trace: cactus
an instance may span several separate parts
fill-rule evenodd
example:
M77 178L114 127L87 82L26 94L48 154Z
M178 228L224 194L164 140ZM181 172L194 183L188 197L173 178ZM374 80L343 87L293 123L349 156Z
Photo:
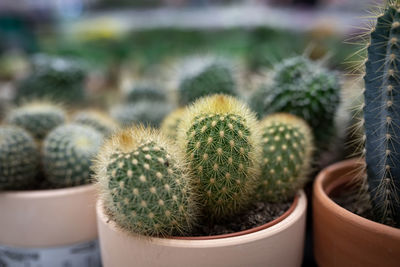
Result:
M278 113L266 117L261 123L263 148L261 166L261 176L260 184L257 189L257 198L272 202L281 202L286 201L293 197L299 189L303 187L307 179L307 175L310 170L311 161L312 159L313 143L311 130L304 120L292 115L283 113Z
M73 116L72 121L72 122L76 123L90 126L94 128L98 131L102 133L106 137L110 135L118 128L118 124L107 114L100 111L92 110L84 110L79 112L78 112Z
M171 110L171 105L165 102L153 101L144 101L133 104L123 104L115 106L110 110L111 116L123 126L128 126L133 124L137 124L141 123L155 127L159 126L166 114L168 114Z
M163 121L161 125L161 131L168 137L172 140L176 141L177 140L178 132L178 127L183 115L185 114L186 110L186 108L179 108L169 114Z
M38 171L39 163L39 152L35 143L30 134L21 128L13 126L0 126L0 189L19 189L24 188L33 184L35 180L35 177Z
M183 164L183 158L178 150L166 140L159 131L137 127L119 132L108 141L99 153L95 167L95 176L99 183L101 190L101 196L104 201L105 209L119 226L132 232L143 235L162 236L187 233L195 221L195 203L189 183L187 167Z
M72 103L81 102L85 98L84 87L84 82L86 74L84 70L80 66L78 62L62 58L48 58L44 59L37 63L32 73L18 84L16 98L19 103L22 100L40 98L49 98L65 102Z
M364 77L365 85L364 97L365 101L364 114L366 141L366 156L367 178L373 207L379 221L400 227L400 160L399 156L400 146L398 138L400 134L399 130L400 120L400 97L399 93L400 85L399 59L400 53L398 48L400 35L400 2L392 0L386 3L381 13L378 17L376 25L371 32L370 44L368 48L368 57L365 64L366 72Z
M140 83L134 87L130 90L126 92L124 98L126 102L132 103L136 103L142 101L167 101L167 95L160 89L150 84L144 83Z
M187 73L184 74L179 85L179 102L181 106L184 106L191 103L201 97L214 94L226 94L235 96L237 95L234 75L231 67L226 62L209 59L199 63L194 62L190 63L197 66L187 68ZM185 70L186 66L184 66Z
M179 126L178 145L186 153L186 157L194 176L195 189L201 197L201 204L205 209L205 214L216 221L223 220L238 213L247 205L254 190L258 175L260 154L260 140L259 131L255 115L246 106L233 97L220 94L199 99L188 110Z
M42 154L43 153L42 163L47 180L56 186L65 187L85 184L90 182L91 166L91 162L93 158L97 153L103 141L103 135L92 127L78 124L66 124L58 127L48 134L48 135L44 141Z
M304 57L297 57L287 59L275 67L275 73L271 84L262 86L256 90L250 100L250 105L257 113L260 118L268 114L279 112L286 112L300 117L306 120L313 130L317 147L321 150L324 150L336 132L335 125L335 115L340 102L340 87L337 76L321 66L312 62Z
M32 136L38 140L44 139L47 134L54 128L60 125L66 121L66 114L62 107L59 106L50 102L43 102L34 101L25 104L9 112L5 120L10 124L16 125L28 131Z

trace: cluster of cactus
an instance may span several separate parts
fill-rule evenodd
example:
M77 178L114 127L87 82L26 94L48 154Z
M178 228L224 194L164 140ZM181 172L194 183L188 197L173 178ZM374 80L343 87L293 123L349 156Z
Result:
M90 126L102 133L106 137L110 135L118 128L118 124L107 114L103 112L95 110L85 110L78 112L73 116L72 121L71 122Z
M162 123L160 128L163 133L172 140L176 141L178 137L178 127L186 110L186 108L178 108L165 117Z
M293 115L282 113L278 113L266 117L261 121L262 133L262 147L261 172L259 185L257 189L257 198L272 202L281 202L286 201L294 196L297 191L302 188L307 180L307 176L310 169L313 147L312 133L310 128L304 120Z
M364 114L364 125L366 137L365 147L366 151L365 156L369 191L374 209L378 220L391 225L400 226L400 168L399 159L400 144L399 140L400 110L400 96L398 92L400 88L400 80L399 65L400 52L398 47L400 35L400 2L392 0L386 3L382 13L377 19L376 26L372 29L368 50L368 57L365 64L366 72L364 77L365 85L364 97L365 103L363 110Z
M15 125L25 129L37 140L43 140L50 131L54 128L62 124L66 121L66 113L63 108L58 105L54 104L50 102L38 101L29 102L9 112L6 118L6 122L9 124Z
M64 187L85 184L90 182L91 166L91 161L94 158L103 142L103 135L92 127L78 124L65 124L58 127L48 134L43 144L42 161L46 179L56 186Z
M189 182L187 171L182 157L178 151L157 131L137 127L130 129L126 129L113 136L100 151L95 168L96 172L96 177L100 184L105 207L115 221L122 227L138 234L164 236L174 234L182 234L188 232L195 221L195 203Z
M250 100L250 106L258 115L261 118L266 115L278 112L286 112L300 117L306 120L313 130L318 149L325 149L327 145L335 134L335 115L340 102L340 86L337 75L302 56L287 59L276 65L274 75L271 83L260 87L259 89L255 91Z
M43 98L49 98L71 103L81 102L85 95L84 90L84 84L86 73L80 66L80 64L72 60L61 58L54 58L46 57L45 59L37 60L38 62L34 67L32 73L18 84L16 99L19 101L28 99Z
M14 189L21 189L31 184L35 178L39 168L39 152L36 143L30 134L21 128L13 126L0 126L0 190L7 189L11 190Z
M190 61L183 67L186 71L181 79L179 86L179 105L184 106L190 104L198 98L214 94L226 94L236 96L237 94L234 74L232 68L225 62L221 60L211 59L205 59L201 61L195 58Z
M132 89L125 92L124 96L124 100L127 102L132 103L136 103L142 101L159 101L163 102L167 101L167 96L165 92L153 85L148 83L142 82L132 88Z

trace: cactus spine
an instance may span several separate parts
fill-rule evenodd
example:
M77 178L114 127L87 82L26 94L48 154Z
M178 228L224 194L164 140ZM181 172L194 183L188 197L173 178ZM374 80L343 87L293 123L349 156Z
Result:
M62 187L79 185L89 183L90 179L92 160L97 153L103 141L103 135L93 128L88 126L76 124L64 124L51 131L44 141L43 148L43 159L42 157L44 171L46 175L47 180L56 186L60 186Z
M72 117L72 122L76 123L90 126L94 128L105 136L109 136L111 134L118 128L118 124L107 114L99 111L93 110L84 110L86 111L81 111L75 114L73 118Z
M25 104L11 111L6 117L6 121L10 124L16 125L26 130L30 133L38 140L44 139L47 134L54 128L60 125L66 121L66 114L64 110L59 106L55 104L48 102L36 102L38 101Z
M238 212L247 205L254 190L259 168L260 148L260 136L255 115L243 104L233 97L222 95L216 95L199 99L189 108L180 125L178 144L185 153L193 175L196 190L201 197L201 204L207 215L216 220L221 220Z
M168 137L172 140L176 141L177 140L178 130L179 123L180 123L183 116L185 114L186 108L179 108L169 114L163 121L161 125L161 131Z
M300 188L302 188L307 179L307 175L310 170L313 146L312 133L310 128L305 121L293 115L282 113L278 113L266 117L261 123L262 133L263 150L262 154L260 184L257 189L257 198L272 202L281 202L286 201L293 197Z
M157 131L140 127L120 131L108 141L99 153L95 167L96 176L101 189L101 196L104 201L105 208L112 218L123 228L138 234L156 236L162 236L186 233L191 227L195 219L195 204L187 175L187 169L183 163L183 158L178 150L172 145Z
M38 170L39 162L39 152L35 143L31 135L21 128L13 126L0 126L0 189L20 189L30 185L34 182Z
M365 100L364 113L366 140L366 160L369 191L378 219L385 223L400 226L400 160L399 156L400 144L398 138L400 134L399 128L400 122L400 80L399 65L400 53L399 49L400 27L400 2L392 0L387 2L382 14L377 19L377 23L371 34L370 44L368 48L368 59L365 65L366 69L365 79L365 89L364 96Z

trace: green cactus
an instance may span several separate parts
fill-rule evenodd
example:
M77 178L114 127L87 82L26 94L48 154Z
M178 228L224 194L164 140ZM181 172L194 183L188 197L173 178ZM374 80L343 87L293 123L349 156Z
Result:
M112 134L114 131L118 129L118 124L107 114L100 111L92 110L84 110L78 112L73 116L72 121L72 122L85 125L90 126L94 128L98 131L102 133L106 137Z
M132 89L126 92L125 93L124 100L127 102L132 103L136 103L142 101L160 101L164 102L167 101L167 96L165 92L155 86L154 85L142 82L133 87Z
M64 187L86 184L90 182L90 179L92 160L97 153L103 141L103 135L92 127L76 124L66 124L58 127L48 134L43 145L43 155L42 162L46 178L53 184L57 186Z
M66 121L66 113L63 108L58 105L54 104L50 102L40 102L36 101L27 103L15 109L10 111L6 118L7 123L11 124L16 125L28 131L32 136L38 140L44 139L49 132L54 128L62 124Z
M171 110L171 106L168 102L152 101L143 101L133 104L124 104L118 105L113 107L110 111L111 116L123 126L129 126L133 124L137 124L141 123L147 125L155 127L159 127L159 126L166 114L168 114Z
M24 188L33 184L39 167L39 152L36 144L30 134L21 128L13 126L0 126L0 189L19 189Z
M182 66L187 70L180 82L179 89L179 105L184 106L190 104L198 98L214 94L226 94L234 96L237 95L235 78L231 67L225 62L214 60L205 60L202 62L192 62L191 64L196 66Z
M258 90L255 91L250 100L250 107L255 110L260 118L266 115L278 112L286 112L300 117L306 120L313 130L317 147L319 150L324 150L336 133L335 124L335 115L340 102L340 86L337 75L317 64L303 57L296 57L287 59L275 67L275 73L271 84L261 86Z
M22 100L40 98L49 98L73 104L81 102L85 98L84 84L86 73L77 61L61 58L51 58L49 57L36 64L31 74L23 80L17 85L17 92L16 99L19 103Z
M305 183L309 172L312 159L313 143L311 130L304 120L292 115L283 113L278 113L266 117L261 123L262 131L263 152L262 153L260 184L257 189L257 198L271 202L281 202L290 200Z
M126 129L113 136L100 151L95 168L96 176L101 189L101 197L104 201L105 208L115 222L121 227L135 233L153 236L163 236L186 233L192 226L195 220L195 203L187 175L187 170L179 153L166 139L160 132L140 127Z
M178 108L165 117L161 125L161 131L168 137L172 140L176 141L177 140L178 132L178 127L183 115L185 114L186 110L186 108Z
M215 95L200 99L193 104L183 118L179 128L178 144L186 154L187 160L194 175L195 179L196 190L201 197L201 204L205 209L206 215L217 221L234 215L239 212L248 204L254 189L258 175L260 154L260 137L257 122L254 114L243 104L233 97L222 95Z

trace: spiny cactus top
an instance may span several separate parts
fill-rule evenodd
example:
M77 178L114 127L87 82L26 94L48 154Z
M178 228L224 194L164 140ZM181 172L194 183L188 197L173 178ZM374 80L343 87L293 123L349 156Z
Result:
M19 101L27 99L44 98L50 98L52 99L70 103L81 102L85 95L83 90L86 73L80 65L80 63L72 60L61 58L53 58L47 57L46 59L41 61L35 65L33 72L25 79L19 83L16 97L18 102Z
M297 57L286 59L275 67L275 72L272 83L261 87L255 92L251 99L250 104L260 117L277 112L286 112L300 117L306 120L313 130L318 147L322 149L325 148L335 133L334 121L336 112L340 101L340 85L337 75L317 64L312 62L304 57Z
M30 134L21 128L13 126L0 126L0 189L20 189L29 186L33 183L38 170L39 162L39 153L36 144Z
M237 213L247 204L253 191L259 168L260 148L260 139L258 125L254 114L244 104L232 97L224 95L216 95L202 98L195 102L188 110L179 126L178 144L185 153L191 168L197 192L202 196L201 204L205 209L206 214L216 220L222 220Z
M96 176L101 189L101 198L103 199L105 208L115 222L123 228L135 233L154 236L164 236L185 233L191 228L196 217L195 213L196 209L191 188L189 184L188 171L179 152L159 131L137 127L118 132L107 142L100 152L95 167Z
M293 197L298 190L303 187L310 169L313 148L312 133L310 128L304 120L292 115L283 113L278 113L266 117L261 123L263 148L261 166L260 184L257 190L257 195L259 199L275 202L286 201Z
M399 132L400 120L400 71L400 53L399 49L400 39L400 1L391 0L387 2L381 15L377 18L377 22L371 33L371 38L368 50L368 59L366 63L365 90L364 96L365 100L364 114L366 138L366 160L369 189L373 205L380 221L400 227L400 159L399 155L400 147Z
M197 99L204 96L221 93L235 96L237 95L235 78L231 67L226 63L221 61L211 60L206 60L191 70L189 67L187 72L182 79L179 86L179 102L181 106L184 106L191 103Z
M130 90L125 93L125 95L124 100L131 103L134 103L142 101L163 101L161 102L167 101L167 96L165 92L158 88L150 84L143 83L139 83Z
M176 141L177 139L179 122L180 124L182 117L185 113L186 112L186 108L179 108L169 114L163 121L161 125L161 131L168 137L172 140Z
M36 102L27 103L13 110L7 115L6 120L9 124L17 125L25 129L30 133L38 140L44 139L47 134L54 128L66 121L66 113L63 108L58 105L54 104L50 102Z
M107 114L99 111L93 110L85 110L77 113L73 116L72 121L73 122L81 124L90 126L94 128L100 132L105 136L109 136L112 133L118 128L118 124Z
M103 135L92 127L78 124L64 124L51 131L44 141L43 148L43 166L46 177L52 184L63 187L79 185L89 183L90 179L92 160L94 158L103 142Z

